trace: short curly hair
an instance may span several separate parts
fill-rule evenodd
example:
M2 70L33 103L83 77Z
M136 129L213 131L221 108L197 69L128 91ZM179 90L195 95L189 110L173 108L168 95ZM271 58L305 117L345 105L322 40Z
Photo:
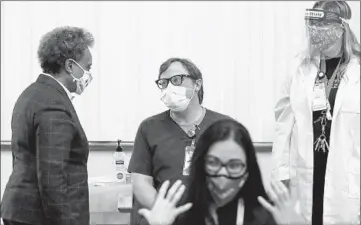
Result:
M64 66L66 60L70 58L75 60L79 60L83 57L84 51L87 47L87 46L92 47L94 44L94 39L93 35L84 29L76 27L65 26L56 28L46 34L41 38L37 54L39 59L40 65L44 73L48 73L55 74L59 73Z

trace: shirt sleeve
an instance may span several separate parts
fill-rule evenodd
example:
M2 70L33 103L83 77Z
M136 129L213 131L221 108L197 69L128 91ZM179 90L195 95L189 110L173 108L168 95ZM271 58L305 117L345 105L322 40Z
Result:
M146 123L146 121L143 121L140 125L137 132L132 153L129 164L128 171L130 173L137 173L145 175L152 176L152 156L150 147L147 140Z

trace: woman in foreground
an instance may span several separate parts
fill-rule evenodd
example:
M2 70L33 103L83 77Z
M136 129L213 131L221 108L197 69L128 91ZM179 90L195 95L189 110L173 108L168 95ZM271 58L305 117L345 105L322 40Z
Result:
M287 188L281 183L273 184L269 193L274 205L270 204L263 185L252 140L246 128L235 120L221 120L210 126L201 136L197 145L192 159L190 187L187 198L189 203L177 208L177 204L185 189L179 180L168 190L169 182L163 183L152 209L142 209L138 212L144 216L151 225L172 224L180 214L189 211L177 219L177 224L202 225L262 224L262 225L294 223L302 223L301 218L294 212Z

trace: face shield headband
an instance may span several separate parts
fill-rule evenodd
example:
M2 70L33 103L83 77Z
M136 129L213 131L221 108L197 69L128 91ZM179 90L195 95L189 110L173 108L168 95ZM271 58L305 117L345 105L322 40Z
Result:
M349 22L345 19L341 17L341 15L335 12L323 10L315 9L306 9L305 16L305 20L314 23L312 22L329 23L337 23L342 25L343 22L347 23Z

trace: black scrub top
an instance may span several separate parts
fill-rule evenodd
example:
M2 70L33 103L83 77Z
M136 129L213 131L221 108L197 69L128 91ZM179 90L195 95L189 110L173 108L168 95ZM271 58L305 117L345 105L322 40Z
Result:
M192 140L174 120L170 116L170 110L166 111L146 119L141 123L138 129L135 140L131 158L129 163L128 172L133 173L137 173L153 177L154 181L154 187L158 190L164 181L169 180L171 185L180 178L187 187L188 181L188 176L183 176L183 170L185 155L185 147L191 145ZM196 144L201 134L210 126L210 125L219 120L226 119L231 119L230 117L207 109L204 117L202 121L199 125L199 129L196 129ZM136 220L136 216L139 205L135 198L133 202L132 220ZM133 221L131 221L131 224L138 224ZM179 204L181 204L184 200L183 198Z
M323 225L323 213L324 193L325 179L326 169L328 154L328 149L324 152L315 150L316 146L316 141L322 133L322 127L320 121L318 121L321 115L321 111L313 111L313 124L314 148L313 150L314 154L313 189L313 193L312 216L312 225ZM334 58L326 60L326 75L328 79L330 79L336 68L341 58ZM333 111L336 98L338 88L331 88L329 98L330 108L331 115L333 115ZM327 119L327 123L325 129L325 135L327 143L330 144L330 140L331 126L332 121Z

